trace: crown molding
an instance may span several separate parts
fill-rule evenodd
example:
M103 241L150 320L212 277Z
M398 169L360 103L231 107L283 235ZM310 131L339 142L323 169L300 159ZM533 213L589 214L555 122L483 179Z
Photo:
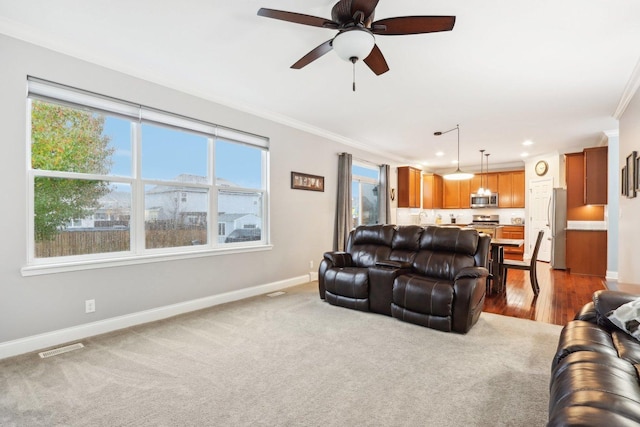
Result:
M598 146L607 146L610 139L619 137L619 131L620 130L616 129L615 130L611 130L603 131L599 142Z
M628 105L640 86L640 59L634 69L623 91L622 96L614 113L613 116L615 119L620 120L626 109Z
M172 79L168 79L148 70L137 69L112 57L106 57L87 53L80 49L71 49L63 43L54 42L44 33L38 29L0 17L0 33L10 37L96 65L190 95L242 112L246 113L324 138L390 160L400 163L408 163L410 159L387 152L383 150L373 148L367 144L285 116L264 109L260 109L209 93L205 93L183 82Z

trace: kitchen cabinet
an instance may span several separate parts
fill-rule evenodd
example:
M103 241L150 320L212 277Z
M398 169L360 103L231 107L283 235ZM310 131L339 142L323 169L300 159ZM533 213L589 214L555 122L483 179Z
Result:
M608 171L608 147L599 147L587 148L583 150L584 156L584 205L607 205Z
M566 235L566 261L567 269L573 274L578 274L605 277L607 265L607 231L579 230L567 230Z
M525 171L513 171L512 174L512 207L517 208L525 208Z
M474 175L470 182L470 194L476 194L479 188L481 187L484 189L488 188L492 192L497 192L498 186L498 173L484 173Z
M424 174L422 177L422 209L439 209L443 207L443 179L440 175L434 174Z
M499 194L499 208L525 208L525 176L524 171L510 171L508 172L501 172L497 173L497 182L498 180L497 191Z
M520 239L524 240L525 232L525 226L503 226L501 230L501 234L500 238L511 239ZM519 247L504 247L504 259L523 260L524 249L524 245Z
M443 179L443 208L448 209L470 208L471 180L464 180L460 181Z
M601 205L585 205L585 186L586 182L585 177L585 154L583 152L565 154L565 169L567 193L567 220L572 221L604 221L604 207Z
M443 208L460 208L460 181L455 181L443 179Z
M482 183L483 188L488 187L493 193L499 193L499 208L524 208L525 202L525 174L523 170L519 171L514 171L490 173L483 174ZM471 180L455 181L443 180L443 202L442 207L446 209L451 209L470 208L470 198L471 194L475 194L481 185L481 175L477 174Z
M420 208L421 200L421 170L413 167L398 167L398 208Z

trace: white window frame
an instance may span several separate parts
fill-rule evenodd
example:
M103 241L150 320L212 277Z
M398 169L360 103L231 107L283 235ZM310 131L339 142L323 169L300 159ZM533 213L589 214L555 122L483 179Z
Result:
M28 211L29 223L27 249L27 265L20 270L23 276L152 262L243 252L268 250L272 248L269 237L270 222L269 213L269 140L263 137L143 106L29 77L27 84L27 178ZM205 135L208 139L208 183L188 183L187 187L207 189L209 200L207 218L207 243L203 245L145 249L144 190L145 185L186 185L172 181L143 179L141 175L141 123L150 123ZM131 189L130 251L44 258L35 258L34 185L35 177L48 177L72 179L89 179L129 184ZM34 99L66 105L72 108L88 108L104 114L123 117L131 121L133 144L131 176L82 174L60 171L37 170L31 169L31 106ZM218 243L218 212L217 208L218 192L215 171L215 141L219 138L227 142L249 145L261 150L262 188L233 188L236 190L262 194L262 228L261 240L229 244Z

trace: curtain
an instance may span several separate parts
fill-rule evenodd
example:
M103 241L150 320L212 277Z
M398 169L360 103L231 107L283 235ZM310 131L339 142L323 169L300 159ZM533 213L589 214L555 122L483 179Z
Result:
M352 155L347 153L342 153L339 155L338 172L337 210L336 233L334 243L334 249L338 251L344 251L349 233L352 228L352 181Z
M382 164L380 168L379 201L379 222L382 224L389 224L391 215L390 212L390 166L386 164Z

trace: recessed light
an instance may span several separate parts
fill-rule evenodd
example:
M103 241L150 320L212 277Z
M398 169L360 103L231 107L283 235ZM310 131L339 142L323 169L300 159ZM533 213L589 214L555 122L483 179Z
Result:
M452 160L451 162L452 164L456 164L459 162L456 160Z
M439 151L434 154L438 157L440 157L444 156L445 153L441 151Z
M522 152L521 155L521 157L528 157L529 155L530 154L526 152Z
M529 146L533 145L533 141L529 140L527 140L522 143L523 146Z

